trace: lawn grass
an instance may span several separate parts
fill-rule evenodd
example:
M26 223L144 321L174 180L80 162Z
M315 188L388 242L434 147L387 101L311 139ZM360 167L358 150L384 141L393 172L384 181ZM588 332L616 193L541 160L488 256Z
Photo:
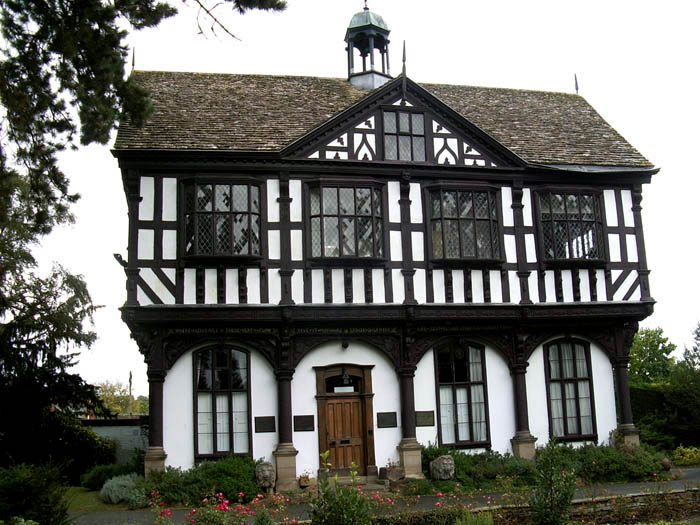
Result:
M66 499L69 505L68 512L117 511L129 510L126 503L118 504L108 504L101 501L98 497L99 491L91 491L82 487L69 487L66 494Z

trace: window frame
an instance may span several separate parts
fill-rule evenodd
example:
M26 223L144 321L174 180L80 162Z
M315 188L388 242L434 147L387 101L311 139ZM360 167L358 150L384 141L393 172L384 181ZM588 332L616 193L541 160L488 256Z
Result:
M422 164L430 164L429 159L433 159L433 135L432 126L433 118L431 113L424 107L419 106L397 105L385 105L380 105L379 112L379 121L381 126L378 130L379 143L378 152L378 158L385 162L415 163ZM410 132L406 133L399 132L398 115L401 112L423 115L424 134L422 136L424 139L424 160L413 160L413 142L411 139L411 160L403 160L399 159L399 153L398 136L418 137L422 135L412 135L413 123L413 117L409 119ZM393 112L397 114L397 123L396 132L390 133L389 134L397 137L397 159L387 159L386 155L385 140L386 133L384 112Z
M545 373L545 384L547 399L548 429L550 438L554 437L559 441L568 442L587 441L598 442L597 423L595 405L595 394L591 360L590 343L582 339L567 336L551 340L543 344L543 354ZM569 433L566 408L565 384L570 383L576 384L582 380L588 381L590 404L592 433L588 434L581 433L581 420L580 399L578 385L576 389L577 423L579 429L579 433ZM562 403L562 416L564 432L563 436L554 436L552 415L551 394L550 385L553 381L561 385ZM561 359L561 343L571 343L574 353L574 366L575 376L568 378L563 377L563 359ZM575 348L577 344L583 346L588 374L584 377L578 375L576 368ZM552 379L550 373L549 354L551 347L556 347L559 355L560 378Z
M536 228L538 260L547 268L605 268L609 260L607 224L602 190L595 188L569 187L565 186L561 187L545 186L533 189L532 193L536 215ZM547 258L544 236L544 224L540 199L542 195L556 194L565 196L571 194L591 196L594 200L599 214L593 221L599 228L601 240L599 247L599 256L595 258ZM571 222L565 210L567 225ZM547 221L550 225L555 220L551 219ZM571 241L567 232L567 242ZM578 220L579 224L584 221Z
M179 219L178 236L178 247L181 260L204 264L211 263L219 263L223 260L228 260L243 264L250 264L261 263L263 259L267 258L267 234L268 230L267 215L267 204L266 181L261 179L248 176L225 177L220 175L214 176L203 175L179 180L178 189L178 215ZM185 203L187 192L191 187L194 192L198 186L206 186L226 185L230 186L239 185L248 185L249 203L250 205L250 187L255 185L258 189L260 228L259 233L260 253L256 254L210 253L212 254L186 253L187 237L187 230L186 217L188 213ZM191 212L194 216L198 213L217 214L214 210L210 212ZM248 210L247 214L249 219L255 213ZM231 211L226 212L230 217L235 212ZM195 230L195 244L197 235Z
M490 416L486 362L486 347L471 340L452 340L433 349L435 384L436 408L437 416L436 421L438 436L438 441L441 446L446 446L458 449L483 448L491 449ZM472 413L471 386L479 384L483 385L485 422L486 428L486 439L482 441L466 440L459 440L458 421L455 417L455 441L451 443L444 443L443 438L440 395L440 386L452 385L452 402L455 415L457 414L456 405L456 386L466 386L467 392L470 436L474 436L474 422ZM455 381L454 366L454 351L462 347L468 352L470 347L477 349L481 354L481 367L482 381L459 382ZM439 375L439 353L446 350L450 352L452 369L452 383L441 383Z
M319 178L305 182L303 194L304 209L303 218L305 229L304 241L305 259L310 265L329 266L345 266L349 263L359 266L377 267L384 266L388 259L387 252L389 244L388 201L386 183L373 179L362 180L342 178L342 179ZM351 188L355 190L359 188L366 188L379 192L381 207L381 216L370 215L376 222L380 222L382 230L375 242L381 242L382 256L376 256L342 255L342 234L340 228L342 222L338 221L339 245L339 256L313 255L312 218L336 217L339 219L344 216L361 217L355 211L355 215L341 215L340 210L335 214L324 215L323 210L323 188ZM312 214L311 203L311 192L312 188L319 188L320 200L319 214ZM321 235L323 244L324 226L324 221L320 219ZM357 231L355 237L356 254L359 249ZM372 247L376 253L376 243Z
M251 352L231 344L225 343L216 343L207 345L192 352L193 422L193 441L195 461L210 459L216 459L229 456L247 456L252 457L253 448L251 389ZM212 370L216 369L213 361L216 351L224 349L229 352L233 350L246 354L246 374L247 422L248 452L235 452L234 445L234 432L233 413L231 409L228 410L229 430L229 451L216 451L217 441L216 394L227 393L229 406L232 407L232 394L243 390L230 388L226 389L213 389L213 382L210 391L198 388L197 363L198 354L207 351L212 352ZM199 454L198 410L199 404L197 395L201 392L212 393L212 454Z
M447 182L436 184L423 185L423 212L425 228L426 243L425 241L426 259L434 267L457 268L499 268L506 262L505 251L503 217L501 193L500 188L492 185L464 184L457 184ZM491 225L495 220L497 231L496 245L492 244L491 248L498 247L500 256L491 258L469 257L462 256L462 238L460 232L460 256L455 258L448 258L444 256L444 243L443 247L443 258L434 257L433 247L432 224L434 220L439 220L444 223L444 219L441 198L441 218L437 219L432 219L432 193L437 191L441 193L446 191L463 192L478 192L487 193L493 200L496 212L495 219L488 218ZM476 217L471 221L476 222ZM457 216L455 220L461 220ZM443 241L444 239L444 227L443 229Z

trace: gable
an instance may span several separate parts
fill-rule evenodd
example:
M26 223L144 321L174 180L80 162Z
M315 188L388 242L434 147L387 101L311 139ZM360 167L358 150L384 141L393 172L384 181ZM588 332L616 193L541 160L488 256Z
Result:
M351 160L365 162L407 162L425 165L446 165L477 168L499 168L523 165L522 161L476 126L443 105L428 93L411 82L404 92L398 78L356 106L338 115L319 129L298 141L286 150L293 157L324 160Z

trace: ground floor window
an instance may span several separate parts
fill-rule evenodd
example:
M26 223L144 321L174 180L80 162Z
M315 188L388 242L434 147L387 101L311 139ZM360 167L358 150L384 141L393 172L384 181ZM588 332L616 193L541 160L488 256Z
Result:
M477 345L460 343L441 348L436 351L440 423L440 440L442 444L466 445L485 445L489 441L487 392L484 353L484 348Z
M593 437L596 433L590 360L590 349L588 343L580 340L570 339L561 339L545 345L546 372L548 387L550 430L550 435L559 438L585 439Z
M222 345L199 350L194 355L195 372L194 377L195 407L195 452L198 457L234 454L248 454L250 450L249 399L248 377L249 373L249 361L247 353Z

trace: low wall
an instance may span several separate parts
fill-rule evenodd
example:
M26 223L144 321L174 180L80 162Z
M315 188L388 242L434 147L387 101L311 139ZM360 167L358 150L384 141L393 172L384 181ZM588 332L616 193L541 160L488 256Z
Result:
M82 419L81 422L85 427L89 428L101 437L115 441L117 444L115 459L118 464L127 464L132 458L134 449L146 450L148 443L147 436L142 428L142 417L138 416L134 417L113 419ZM147 415L143 420L147 423Z

